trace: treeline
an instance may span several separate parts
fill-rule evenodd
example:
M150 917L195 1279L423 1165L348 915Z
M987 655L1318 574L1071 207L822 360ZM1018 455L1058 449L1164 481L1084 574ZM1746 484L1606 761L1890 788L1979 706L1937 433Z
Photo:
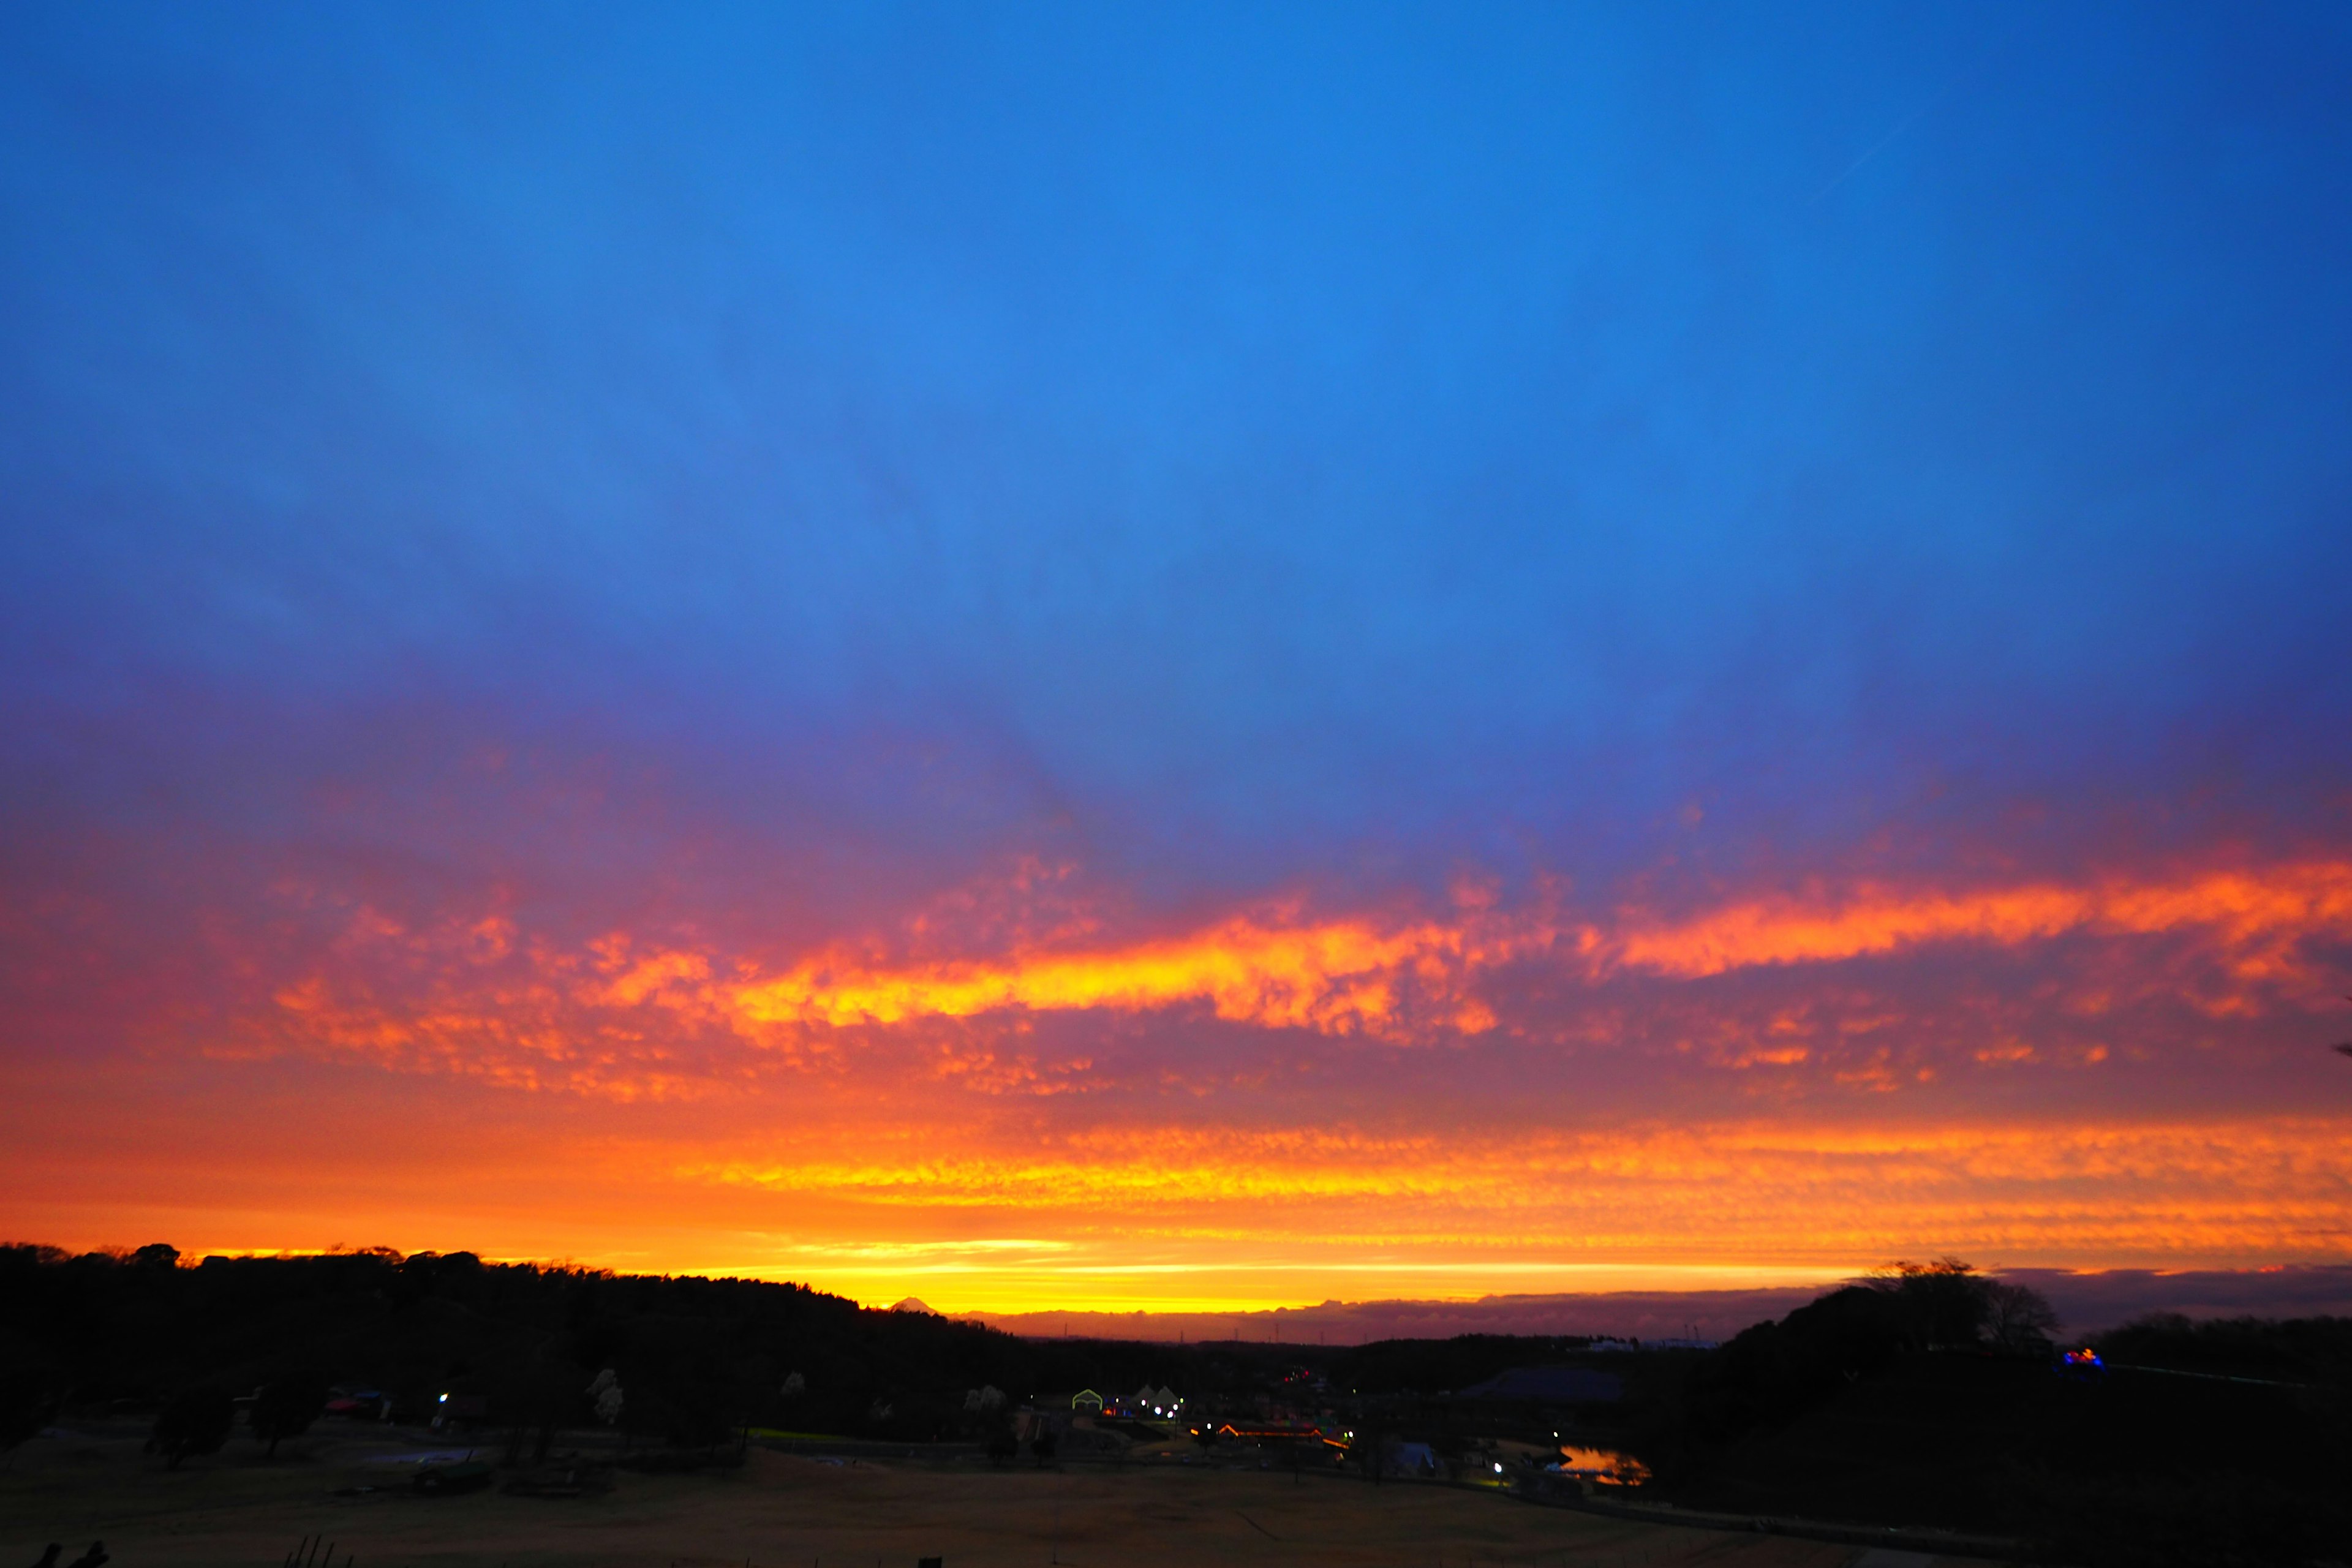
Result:
M992 1413L965 1409L968 1392L991 1385L1018 1400L1035 1391L1188 1382L1177 1353L1150 1347L1036 1342L925 1313L876 1311L804 1286L747 1279L625 1275L378 1248L298 1258L213 1258L189 1268L170 1247L69 1256L53 1247L0 1247L0 1395L17 1431L59 1409L170 1412L175 1403L345 1386L382 1394L394 1418L424 1419L449 1394L488 1426L546 1433L610 1418L633 1438L692 1446L718 1442L744 1425L906 1441L979 1436ZM598 1378L620 1393L600 1414Z
M1087 1387L1113 1396L1148 1385L1173 1385L1199 1411L1254 1409L1262 1395L1307 1407L1328 1397L1465 1387L1506 1369L1559 1359L1585 1340L1482 1335L1335 1347L1030 1340L930 1314L871 1310L805 1286L745 1279L630 1275L373 1248L314 1256L185 1260L168 1246L71 1256L52 1247L0 1246L0 1394L22 1423L57 1406L164 1412L188 1400L173 1422L206 1431L226 1400L246 1399L249 1429L262 1441L299 1430L333 1385L381 1393L396 1419L425 1419L450 1394L488 1426L538 1432L599 1423L600 1375L619 1390L614 1424L635 1439L704 1446L743 1426L904 1441L986 1437L1002 1406L966 1409L971 1392L993 1386L1012 1401Z
M2088 1565L2294 1563L2352 1560L2352 1320L2193 1322L2179 1317L2147 1318L2095 1340L2096 1360L2063 1358L2047 1341L2048 1310L1954 1260L1894 1268L1747 1331L1653 1386L1636 1414L1639 1447L1676 1499L1695 1506L1953 1528L2025 1540L2041 1559Z
M1928 1352L1972 1352L2015 1356L2043 1366L2053 1354L2054 1313L2037 1292L1981 1275L1966 1262L1948 1258L1927 1263L1897 1262L1864 1282L1832 1291L1779 1321L1752 1325L1696 1365L1680 1412L1687 1440L1717 1444L1801 1413L1860 1380L1879 1377L1905 1355Z
M1338 1350L1325 1359L1322 1370L1335 1391L1370 1395L1405 1394L1431 1394L1465 1389L1515 1368L1549 1364L1582 1353L1592 1342L1584 1336L1522 1336L1472 1334L1442 1340L1389 1340Z
M803 1286L743 1279L635 1276L376 1249L299 1258L209 1258L189 1267L168 1247L79 1256L19 1245L0 1248L0 1447L14 1447L59 1414L138 1414L167 1458L217 1447L238 1400L248 1441L282 1440L318 1418L331 1384L377 1396L356 1414L415 1421L446 1407L540 1452L557 1431L609 1420L635 1444L701 1447L751 1426L904 1441L1000 1438L1005 1405L967 1397L992 1386L1010 1398L1171 1384L1200 1412L1326 1408L1418 1438L1503 1417L1430 1397L1516 1367L1580 1359L1583 1340L1479 1336L1339 1348L1029 1340L927 1314L877 1311ZM1622 1405L1576 1413L1580 1433L1637 1449L1666 1494L1693 1506L1962 1529L2025 1538L2050 1559L2084 1564L2352 1562L2352 1320L2191 1321L2149 1318L2098 1339L2102 1365L2067 1364L2049 1343L2050 1312L2037 1299L1950 1259L1891 1268L1747 1331L1714 1352L1596 1357L1625 1381Z

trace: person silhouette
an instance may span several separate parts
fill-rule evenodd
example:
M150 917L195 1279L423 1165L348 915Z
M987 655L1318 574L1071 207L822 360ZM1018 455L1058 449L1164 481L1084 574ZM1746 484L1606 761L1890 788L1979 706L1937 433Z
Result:
M110 1555L104 1549L101 1541L93 1541L84 1554L71 1564L68 1568L100 1568L109 1561Z

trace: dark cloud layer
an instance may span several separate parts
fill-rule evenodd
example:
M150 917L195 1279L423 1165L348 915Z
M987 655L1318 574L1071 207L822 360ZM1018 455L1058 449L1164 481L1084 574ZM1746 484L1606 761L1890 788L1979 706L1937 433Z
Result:
M1358 1344L1391 1338L1440 1338L1475 1333L1533 1335L1569 1334L1656 1340L1727 1338L1753 1323L1776 1319L1822 1295L1827 1285L1754 1289L1490 1295L1474 1300L1328 1302L1319 1306L1237 1313L980 1313L968 1315L1015 1333L1156 1341L1239 1339L1260 1342ZM2153 1312L2177 1312L2195 1318L2352 1316L2352 1265L2251 1270L2002 1270L2000 1277L2034 1289L2051 1301L2066 1333L2089 1336Z

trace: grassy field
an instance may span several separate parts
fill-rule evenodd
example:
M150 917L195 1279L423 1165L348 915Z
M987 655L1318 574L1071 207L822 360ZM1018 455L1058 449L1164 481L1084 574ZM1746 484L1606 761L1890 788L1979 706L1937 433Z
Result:
M841 1462L755 1451L740 1471L676 1477L622 1475L606 1496L550 1500L490 1492L427 1500L407 1490L419 1445L390 1435L331 1436L291 1444L271 1463L241 1437L222 1455L166 1471L127 1429L36 1439L0 1473L0 1568L33 1563L47 1541L65 1542L68 1561L101 1537L120 1568L158 1563L272 1568L306 1535L331 1541L336 1568L514 1568L911 1567L919 1556L941 1555L949 1568L1325 1563L1402 1568L1588 1564L1601 1568L1699 1563L1753 1568L1843 1568L1859 1555L1853 1547L1639 1524L1517 1503L1498 1494L1164 1464L1061 1471ZM353 1485L381 1489L364 1496L331 1495Z

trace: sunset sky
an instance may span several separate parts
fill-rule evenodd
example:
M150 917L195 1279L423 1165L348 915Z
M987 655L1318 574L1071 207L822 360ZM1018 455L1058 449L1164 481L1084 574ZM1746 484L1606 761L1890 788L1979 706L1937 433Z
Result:
M164 1240L194 1253L375 1245L781 1278L951 1310L1229 1309L1389 1297L1803 1283L1932 1252L2019 1268L2231 1268L2351 1260L2352 924L2352 13L2339 6L2068 8L99 6L31 3L0 10L0 1234L76 1247Z

